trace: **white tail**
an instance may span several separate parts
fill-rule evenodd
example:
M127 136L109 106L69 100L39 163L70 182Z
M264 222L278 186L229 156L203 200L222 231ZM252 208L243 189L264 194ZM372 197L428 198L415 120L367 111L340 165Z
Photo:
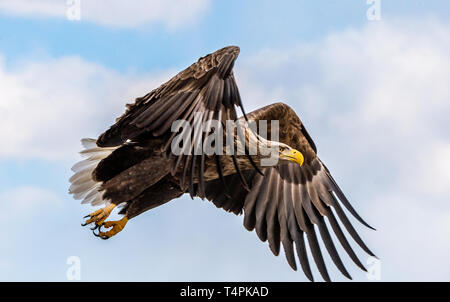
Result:
M90 204L94 206L104 205L110 201L103 199L103 192L99 191L101 183L96 181L92 178L92 174L95 169L101 160L109 156L112 152L119 147L110 147L102 148L97 146L95 139L84 138L80 141L85 149L79 153L83 156L88 158L75 164L72 168L74 175L69 180L71 184L69 189L69 193L74 195L74 199L82 200L82 204Z

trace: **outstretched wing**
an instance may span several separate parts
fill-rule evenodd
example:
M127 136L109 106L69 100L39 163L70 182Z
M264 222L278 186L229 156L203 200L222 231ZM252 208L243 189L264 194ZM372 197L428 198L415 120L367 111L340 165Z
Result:
M304 153L305 161L301 167L295 163L281 163L277 166L267 167L263 170L264 175L257 174L253 171L244 171L246 177L251 186L250 193L239 187L238 175L233 174L226 177L225 181L235 188L231 197L226 195L223 187L219 186L216 180L207 183L205 196L217 206L238 214L244 211L244 227L250 231L255 229L258 236L262 241L268 240L270 249L275 255L279 254L280 244L282 244L288 262L293 269L297 269L294 250L294 244L303 271L309 279L313 280L306 249L305 240L305 234L309 245L311 254L324 280L330 280L322 254L316 232L318 230L325 246L333 261L338 268L346 277L351 278L343 264L337 251L325 222L326 217L341 245L356 265L365 270L346 238L334 213L360 247L369 254L373 255L356 232L343 210L341 204L345 207L363 224L370 227L355 211L332 177L329 171L316 155L316 147L300 120L293 110L285 104L277 103L252 112L248 116L249 120L279 120L280 130L280 141Z
M204 183L205 155L194 155L195 142L204 141L209 133L203 133L202 123L213 119L218 121L233 120L237 118L235 106L240 107L244 113L240 96L232 70L236 59L239 53L239 47L231 46L219 50L202 58L161 86L135 101L133 105L127 105L128 109L124 115L119 118L113 126L99 137L97 141L98 146L105 147L120 145L127 141L140 141L161 137L165 138L164 151L168 150L172 143L176 144L181 141L174 141L175 138L192 137L192 143L183 147L182 153L177 157L171 170L174 175L180 166L184 168L180 186L185 187L187 177L189 174L189 190L192 196L196 193L204 197ZM184 120L192 127L186 127L178 132L171 132L172 123L177 120ZM222 175L220 159L216 154L217 169L218 175ZM199 186L194 186L194 176L199 178ZM199 192L193 192L197 187ZM171 152L169 156L174 156Z

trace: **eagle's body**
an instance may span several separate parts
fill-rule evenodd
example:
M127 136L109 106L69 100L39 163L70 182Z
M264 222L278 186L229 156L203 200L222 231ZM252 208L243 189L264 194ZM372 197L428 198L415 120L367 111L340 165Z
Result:
M352 260L359 266L364 269L347 241L331 208L335 210L338 217L353 239L368 253L372 255L351 225L340 205L344 205L359 221L366 225L351 206L317 155L316 146L293 110L283 103L275 103L237 119L235 106L243 108L232 70L239 48L227 47L204 57L155 90L136 100L116 123L96 140L86 139L82 141L86 149L81 152L89 158L73 167L75 174L71 179L72 184L70 191L75 197L93 205L107 205L104 209L92 213L86 223L95 223L96 228L103 225L114 228L107 232L99 232L98 236L107 239L122 230L128 220L144 212L177 198L186 193L208 199L218 207L236 214L244 213L244 226L249 230L255 229L260 239L268 242L273 254L278 255L281 243L284 248L288 262L295 270L294 242L303 272L312 280L305 244L307 238L313 258L325 280L329 280L316 235L316 226L333 261L344 275L349 276L341 261L332 241L324 219L326 217L338 239ZM244 141L234 132L233 139L241 153L236 155L195 153L196 142L205 142L212 130L200 128L200 121L207 124L212 120L218 120L223 126L227 120L236 121L244 134ZM272 141L254 134L247 124L248 119L255 122L266 120L271 134L271 121L279 121L279 141ZM262 166L262 151L250 155L246 146L258 143L261 149L278 148L280 159L275 166ZM182 146L184 152L180 154L171 153L171 145L179 145L177 139L181 133L193 138L193 142ZM121 212L125 218L117 222L104 222L112 209L119 204L124 205ZM172 124L178 120L184 120L194 125L189 131L184 128L172 130Z

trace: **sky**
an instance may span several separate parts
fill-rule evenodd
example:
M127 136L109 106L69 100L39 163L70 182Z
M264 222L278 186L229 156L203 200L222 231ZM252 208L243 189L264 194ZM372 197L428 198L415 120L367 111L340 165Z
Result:
M180 0L119 1L115 0L0 0L0 173L0 204L3 214L0 220L0 281L177 281L307 281L302 271L291 271L282 252L274 258L266 243L260 242L255 233L246 231L242 225L243 218L217 209L212 203L185 196L134 218L118 236L106 241L93 237L89 230L80 226L83 217L94 210L76 201L68 194L70 167L80 159L81 137L98 137L125 109L125 104L153 89L204 55L227 45L240 45L241 53L235 65L236 78L247 111L281 100L295 109L318 146L318 154L356 209L377 231L370 230L351 220L362 237L380 260L375 263L353 244L359 256L376 278L361 271L341 252L344 263L355 281L450 281L450 205L448 201L450 192L450 45L449 2L408 0L281 1L255 0L242 1ZM333 281L347 281L340 275L327 254L324 258ZM317 281L321 279L317 269L312 269ZM74 262L79 273L73 277Z

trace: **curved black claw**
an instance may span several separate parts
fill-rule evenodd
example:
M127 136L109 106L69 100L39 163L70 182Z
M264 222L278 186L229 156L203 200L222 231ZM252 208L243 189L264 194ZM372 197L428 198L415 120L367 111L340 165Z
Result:
M95 224L92 228L89 228L94 231L95 230L100 227L98 226L100 225Z
M91 218L91 217L90 213L89 215L84 216L83 219L90 218ZM83 225L83 227L91 223L85 223L87 222L81 224L82 227Z
M91 229L93 232L94 236L99 237L100 237L99 233L101 232L101 229L104 224L103 222L101 225L96 225L96 227L95 228L91 228ZM98 233L95 232L95 230L98 230Z
M111 237L104 236L99 237L104 240L106 240L110 238Z

